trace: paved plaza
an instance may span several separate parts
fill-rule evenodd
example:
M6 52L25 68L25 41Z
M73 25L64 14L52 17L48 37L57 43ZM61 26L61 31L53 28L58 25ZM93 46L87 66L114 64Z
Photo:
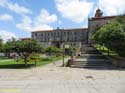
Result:
M121 69L89 69L77 68L61 67L62 61L59 62L54 64L53 63L42 67L31 68L27 69L0 69L0 93L125 93L125 71Z
M125 79L119 79L121 80L115 79L111 79L113 80L107 79L108 80L104 79L105 80L100 79L96 80L92 79L87 79L85 80L32 80L28 81L30 80L16 81L0 81L0 93L125 93Z

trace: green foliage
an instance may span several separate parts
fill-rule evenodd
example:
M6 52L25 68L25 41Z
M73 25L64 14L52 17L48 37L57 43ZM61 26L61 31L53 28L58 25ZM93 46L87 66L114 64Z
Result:
M62 50L56 47L50 46L47 48L46 48L45 52L50 53L48 54L55 53L60 53L61 51Z
M71 55L71 54L73 50L71 47L69 48L65 48L65 54L70 55Z
M116 22L118 22L122 24L125 24L125 14L121 14L123 15L119 15L116 19Z
M122 27L125 33L125 14L121 14L123 15L119 15L116 19L116 22L120 23L121 25L122 23Z
M40 58L40 54L36 53L32 53L31 55L30 53L29 59L32 60L40 60L41 56Z
M34 40L28 40L24 41L16 40L13 40L9 41L4 45L6 53L7 52L14 52L21 53L26 52L27 53L38 52L42 52L43 48L41 44L38 42Z
M1 37L0 39L0 52L2 51L3 45L3 41Z
M13 39L8 41L7 41L5 45L4 46L4 51L7 53L15 52L19 54L20 56L21 54L24 60L25 64L27 64L29 55L33 53L33 52L38 53L42 52L43 50L43 49L42 45L38 42L34 40L28 40L22 41Z
M41 61L51 61L51 58L47 57L41 57Z
M93 38L95 42L101 45L103 45L110 49L111 50L115 51L116 52L121 56L125 56L125 32L123 27L124 27L122 22L119 20L120 21L112 22L107 24L102 27L97 31L95 32L97 33L93 34Z

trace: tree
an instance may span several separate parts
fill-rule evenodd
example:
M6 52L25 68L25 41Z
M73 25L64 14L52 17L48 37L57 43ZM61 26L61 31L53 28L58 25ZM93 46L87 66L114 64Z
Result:
M37 65L37 61L40 61L40 57L41 58L39 54L35 53L31 53L33 54L30 54L29 59L30 57L30 61L35 61L35 67Z
M19 43L19 48L17 45L16 50L16 52L22 53L22 55L24 56L24 60L26 67L27 65L28 60L27 60L30 54L34 52L35 53L41 53L43 50L42 44L41 44L38 42L34 40L28 40L24 41L19 41L18 45Z
M61 51L59 48L51 46L50 46L46 48L45 52L46 52L50 55L53 53L60 53Z
M9 40L10 41L8 41L4 44L4 48L3 49L6 55L9 57L9 55L12 51L12 48L14 44L14 42Z
M125 42L125 34L122 24L118 22L113 22L109 23L100 28L98 31L97 30L93 37L95 38L93 39L97 42L96 43L106 46L107 48L116 52L121 56L125 56L125 50L124 52Z
M3 41L1 37L0 39L0 53L2 51L3 43Z
M52 57L50 57L54 54L57 54L62 52L61 49L60 49L56 47L50 46L45 49L46 54L47 52L48 54L51 59L52 62Z
M120 25L121 23L124 30L125 33L125 13L121 15L120 15L116 18L116 22L120 23Z
M38 42L34 40L27 40L23 41L19 40L10 40L5 44L4 48L5 46L5 52L8 53L15 52L20 55L22 55L25 63L25 66L27 66L28 58L30 54L34 52L35 53L36 52L37 53L41 53L43 50L42 44L41 44Z
M116 23L117 22L124 25L125 23L125 14L121 14L123 15L119 15L116 19Z
M70 55L71 55L71 54L73 50L73 48L71 47L67 48L65 48L65 54Z

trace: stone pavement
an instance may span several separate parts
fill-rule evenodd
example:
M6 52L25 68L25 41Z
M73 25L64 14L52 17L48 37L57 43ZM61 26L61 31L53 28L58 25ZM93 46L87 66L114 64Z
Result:
M28 69L0 69L0 93L125 93L125 70L119 69L92 69L74 68L64 67L60 67L62 64L62 60L57 63L57 62L41 67L32 68Z
M0 93L125 93L125 79L121 80L122 79L118 80L114 79L110 80L98 80L90 79L91 78L84 80L39 80L31 81L27 80L19 81L0 81Z

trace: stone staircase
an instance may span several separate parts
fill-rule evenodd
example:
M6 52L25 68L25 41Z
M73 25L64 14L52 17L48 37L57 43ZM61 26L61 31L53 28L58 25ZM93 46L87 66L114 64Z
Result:
M83 45L81 49L81 54L79 58L75 59L74 60L73 65L72 63L71 67L82 68L109 68L111 65L108 59L97 50L92 46L88 45Z

